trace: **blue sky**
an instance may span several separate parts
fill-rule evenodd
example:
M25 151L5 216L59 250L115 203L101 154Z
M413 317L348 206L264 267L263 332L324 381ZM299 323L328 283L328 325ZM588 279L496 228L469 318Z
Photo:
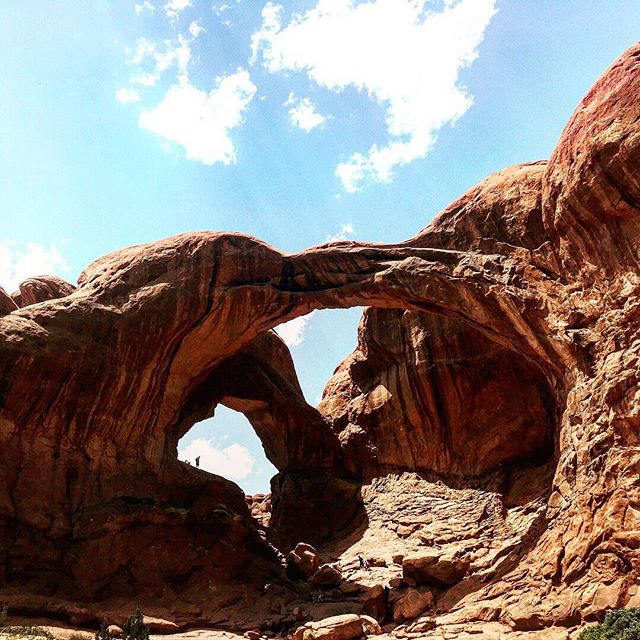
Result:
M570 113L597 77L640 33L639 0L296 0L268 2L261 0L92 0L3 0L0 4L1 80L0 121L0 285L10 290L25 276L52 271L72 281L90 261L112 250L190 230L218 229L250 233L285 251L298 251L333 237L393 242L413 235L452 199L493 171L515 163L548 157ZM309 401L315 403L334 367L354 347L358 310L317 313L285 329ZM211 464L249 491L266 490L271 472L258 442L243 417L221 410L214 421L194 428L182 446L211 453Z

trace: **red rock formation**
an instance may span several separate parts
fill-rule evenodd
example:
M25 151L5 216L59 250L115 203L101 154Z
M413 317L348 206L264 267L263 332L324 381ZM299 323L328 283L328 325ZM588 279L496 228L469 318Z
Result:
M16 309L17 307L16 303L13 300L6 292L1 286L0 288L0 314L4 314L9 313Z
M191 391L187 402L183 405L176 425L168 435L172 449L176 447L179 439L196 423L212 415L218 403L245 414L263 443L267 457L280 470L303 470L311 468L331 468L339 450L339 442L319 412L305 402L288 348L276 332L268 331L258 337L246 347L210 371Z
M370 476L379 474L381 468L435 471L445 474L477 475L491 471L501 464L545 460L553 455L556 418L552 393L542 372L460 321L416 311L366 309L361 322L358 349L341 364L326 388L319 408L331 421L340 434L345 462L355 474Z
M19 292L16 292L11 296L18 307L23 307L53 299L65 297L74 292L77 287L56 276L50 275L29 278L19 284Z
M251 514L258 522L263 527L268 527L270 522L272 506L271 501L271 494L256 494L245 496L248 508Z
M211 415L219 402L247 413L279 473L273 482L273 527L278 540L302 538L303 529L330 537L338 556L376 530L380 546L429 545L450 554L452 544L467 546L469 575L436 595L441 624L490 622L518 630L577 625L610 607L637 604L640 548L638 340L640 173L640 45L626 52L599 80L574 113L549 162L522 165L496 173L466 193L412 240L394 245L334 243L289 256L247 236L217 233L187 234L113 253L92 264L80 277L77 291L34 289L32 305L17 310L0 291L0 575L7 597L23 592L96 601L135 596L171 607L176 619L218 622L224 601L246 622L270 611L267 599L254 601L252 588L267 580L281 580L279 598L290 588L272 550L260 539L241 491L233 484L177 462L176 443L194 422ZM314 309L368 304L357 347L327 387L319 413L304 402L286 347L268 330ZM436 505L429 522L411 522L412 508L425 495ZM401 584L389 602L413 604ZM419 488L425 494L392 494L389 487ZM452 522L468 523L462 534Z

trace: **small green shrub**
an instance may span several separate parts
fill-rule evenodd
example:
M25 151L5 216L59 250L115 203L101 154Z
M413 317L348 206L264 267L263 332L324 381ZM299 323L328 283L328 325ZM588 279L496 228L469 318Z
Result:
M602 622L591 627L584 629L578 637L578 640L640 640L640 609L635 608L625 610L621 609L607 612Z
M143 621L143 616L139 608L137 609L134 614L129 617L123 628L122 636L123 640L149 640L149 630L147 626Z

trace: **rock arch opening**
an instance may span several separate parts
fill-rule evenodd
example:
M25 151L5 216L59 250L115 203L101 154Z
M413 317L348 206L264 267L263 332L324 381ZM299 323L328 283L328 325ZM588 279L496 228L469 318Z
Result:
M311 405L316 406L320 404L325 387L339 365L357 345L358 326L363 312L363 306L345 308L320 309L275 327L275 332L283 339L290 351L298 378L305 397Z
M241 413L228 408L223 405L217 405L214 416L195 424L178 442L178 459L207 472L222 476L238 484L246 495L265 494L270 491L270 480L278 472L266 456L261 442L247 418Z
M357 473L367 475L363 452L375 450L375 467L404 468L467 476L481 475L503 464L539 465L554 455L557 416L554 395L545 376L533 364L459 320L430 313L401 309L353 307L347 310L339 309L315 311L275 329L288 341L305 394L339 435L346 458L354 471L362 459ZM324 377L319 391L317 370L328 376Z

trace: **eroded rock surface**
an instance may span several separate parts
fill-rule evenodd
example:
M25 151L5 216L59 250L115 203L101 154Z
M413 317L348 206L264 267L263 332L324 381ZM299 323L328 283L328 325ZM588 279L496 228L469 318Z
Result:
M50 275L29 278L20 283L18 291L12 294L12 298L18 307L23 307L54 299L66 297L75 291L75 286L56 276Z
M0 597L22 611L119 623L123 604L134 599L173 624L253 628L256 623L291 628L302 608L314 619L359 610L370 586L390 584L389 603L400 619L425 614L415 628L426 638L483 629L486 636L568 637L578 625L613 607L637 605L640 570L640 436L640 275L640 46L635 46L614 63L578 106L548 163L523 164L494 174L459 198L413 239L396 244L333 243L288 256L255 239L237 234L196 232L115 252L88 266L75 288L47 277L27 282L14 299L0 289ZM176 444L195 422L211 416L219 403L246 413L279 472L272 482L271 541L309 541L342 569L343 582L312 602L309 585L288 580L279 555L262 537L238 486L177 461ZM270 329L312 309L366 305L356 351L340 365L316 410L304 400L288 349ZM402 577L401 557L443 557L464 568L414 592ZM357 563L357 555L384 560L366 570ZM428 590L430 602L417 602Z
M270 522L272 506L271 501L271 494L255 494L245 496L248 508L253 518L257 520L260 525L264 527L268 527Z
M364 312L359 330L359 343L355 352L341 364L326 388L319 408L339 433L347 465L358 475L376 475L381 468L401 468L462 475L478 475L495 469L498 465L531 460L545 460L553 456L556 417L553 394L546 379L538 369L459 320L416 311L371 309Z

